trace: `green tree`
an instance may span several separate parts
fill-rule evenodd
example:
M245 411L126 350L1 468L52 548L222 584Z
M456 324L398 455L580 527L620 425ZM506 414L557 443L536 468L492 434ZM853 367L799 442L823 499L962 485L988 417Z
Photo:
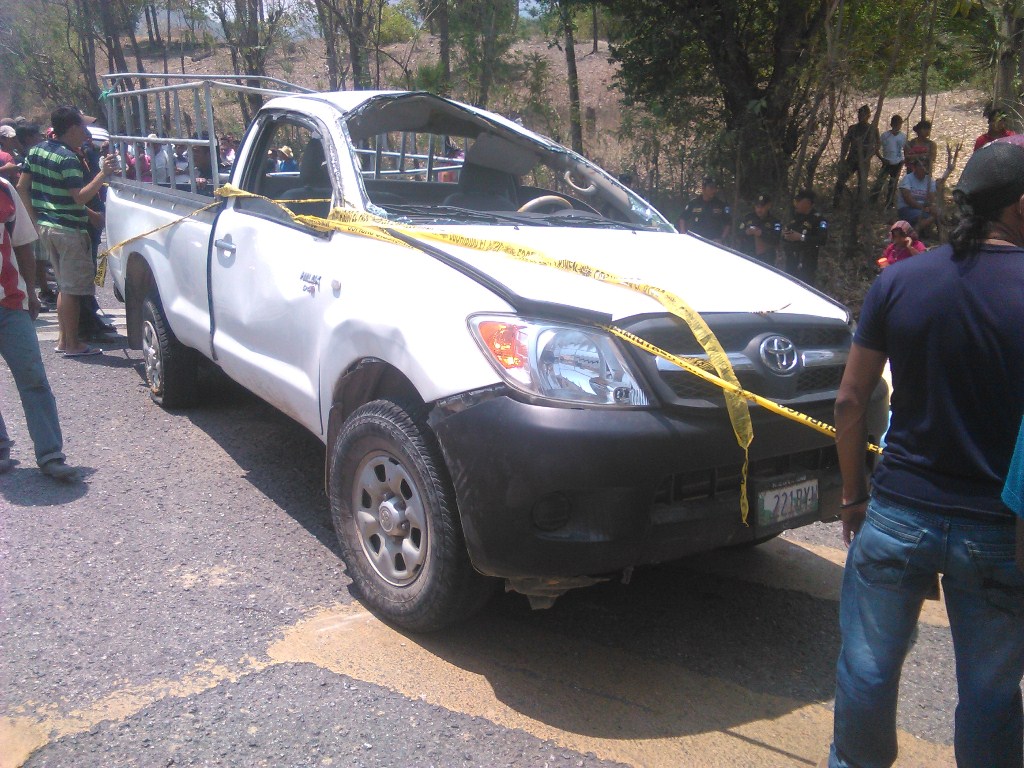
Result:
M346 71L351 73L353 89L368 89L374 86L370 67L371 59L371 47L385 0L314 0L320 30L325 40L328 70L331 88L336 89L346 86ZM348 65L342 64L342 54L347 49Z
M38 101L77 104L87 111L97 114L100 108L99 97L101 90L96 73L98 54L103 55L99 30L96 24L98 13L94 0L25 0L16 4L4 5L0 19L0 65L9 83L18 83L19 87L12 89L13 100L12 107L22 111L38 106Z
M537 4L549 27L553 27L553 39L551 44L559 46L564 52L566 64L567 82L569 97L570 141L572 149L577 152L583 153L582 113L575 41L576 23L573 12L585 4L592 5L588 0L541 0Z
M993 103L1008 109L1017 115L1018 127L1024 119L1022 100L1024 88L1024 0L959 0L956 9L959 14L974 18L980 22L976 52L981 63L990 65L993 72L991 91Z
M604 4L620 15L631 35L612 48L613 57L622 65L620 83L629 101L643 103L671 123L680 121L684 105L703 99L707 110L717 112L730 139L739 188L747 195L759 189L784 189L791 160L805 125L810 80L805 76L812 63L829 15L831 3L826 0L782 0L769 4L752 0L605 0Z
M453 0L449 12L449 22L452 38L458 43L461 54L459 62L469 99L473 104L486 108L496 77L500 74L504 58L515 39L519 9L517 0Z
M243 75L266 76L268 62L273 51L281 42L288 28L288 0L200 0L219 22L230 53L234 74ZM259 94L250 93L239 99L244 121L248 123L263 104ZM260 83L253 79L249 84L255 86Z
M438 36L439 52L440 86L438 90L444 95L449 92L451 79L451 65L450 4L449 0L419 0L420 13L428 26L430 33Z

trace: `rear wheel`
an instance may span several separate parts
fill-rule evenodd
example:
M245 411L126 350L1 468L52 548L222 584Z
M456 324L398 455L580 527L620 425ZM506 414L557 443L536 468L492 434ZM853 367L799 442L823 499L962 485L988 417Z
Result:
M358 409L347 420L328 457L330 505L346 568L365 604L384 620L413 631L433 631L466 618L483 607L497 583L476 573L470 564L449 478L434 439L425 425L396 403L378 399Z
M196 400L198 357L196 352L180 343L174 335L166 319L158 296L152 294L144 300L142 310L142 344L144 357L146 381L153 401L164 408L173 409L188 407Z

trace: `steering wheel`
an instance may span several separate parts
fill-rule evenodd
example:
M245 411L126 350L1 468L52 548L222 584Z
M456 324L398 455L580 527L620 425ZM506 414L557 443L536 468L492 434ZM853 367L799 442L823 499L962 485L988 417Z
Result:
M596 190L596 186L593 182L586 186L580 186L573 179L571 170L567 170L564 175L565 181L577 192L584 195L592 195Z
M546 206L552 206L559 209L573 209L572 203L566 199L558 195L543 195L527 202L520 207L517 212L522 213L535 211Z

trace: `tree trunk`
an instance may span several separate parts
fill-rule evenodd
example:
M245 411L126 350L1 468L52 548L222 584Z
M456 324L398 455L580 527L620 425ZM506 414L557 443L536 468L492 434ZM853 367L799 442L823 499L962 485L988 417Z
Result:
M592 5L592 49L591 53L596 54L598 53L598 6L596 1Z
M129 70L124 54L120 39L119 32L112 14L112 4L104 0L99 0L98 5L100 18L105 40L112 65L111 69L118 72L128 72Z
M118 7L123 21L123 25L128 31L129 38L134 56L136 61L136 71L141 73L146 71L144 63L140 53L138 42L134 27L130 22L130 17L124 0L118 0ZM140 88L147 88L147 82L144 78L140 78Z
M572 13L567 0L559 0L558 8L565 37L565 55L567 67L567 76L569 95L569 108L571 147L575 152L583 154L582 120L578 74L576 61Z
M439 42L439 58L441 66L442 81L441 86L442 95L449 95L451 87L451 49L448 0L437 0L436 7L436 25Z
M928 27L924 49L922 53L921 66L921 80L920 84L921 108L921 120L927 120L927 115L926 100L928 88L928 72L931 61L934 33L934 26L939 3L939 0L932 0L931 10L930 8Z
M340 74L342 68L340 64L340 54L337 43L338 39L337 28L329 11L324 5L323 0L317 0L316 5L319 26L325 45L325 61L327 68L329 90L339 90L341 81Z
M153 19L151 16L152 8L150 3L145 3L143 6L143 10L146 23L147 35L150 46L153 47L156 43L154 32L154 26Z
M95 47L96 39L85 22L86 19L92 18L92 11L87 0L76 0L74 7L77 11L78 23L75 30L69 30L68 45L73 50L77 49L76 57L82 75L85 88L89 95L88 111L94 113L103 106L99 103L100 86L96 73L96 52ZM74 33L77 37L77 45L73 46L70 37Z
M489 98L489 92L493 78L494 58L496 47L496 39L498 34L497 25L497 13L495 8L485 8L484 13L486 17L484 23L482 46L481 67L479 79L479 91L476 105L486 109Z

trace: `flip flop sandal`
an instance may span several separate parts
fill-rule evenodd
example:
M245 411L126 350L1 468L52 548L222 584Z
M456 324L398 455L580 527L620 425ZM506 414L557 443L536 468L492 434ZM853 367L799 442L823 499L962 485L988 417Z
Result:
M102 354L102 350L98 348L90 346L86 346L84 350L77 352L69 352L65 351L64 354L66 358L98 355Z

